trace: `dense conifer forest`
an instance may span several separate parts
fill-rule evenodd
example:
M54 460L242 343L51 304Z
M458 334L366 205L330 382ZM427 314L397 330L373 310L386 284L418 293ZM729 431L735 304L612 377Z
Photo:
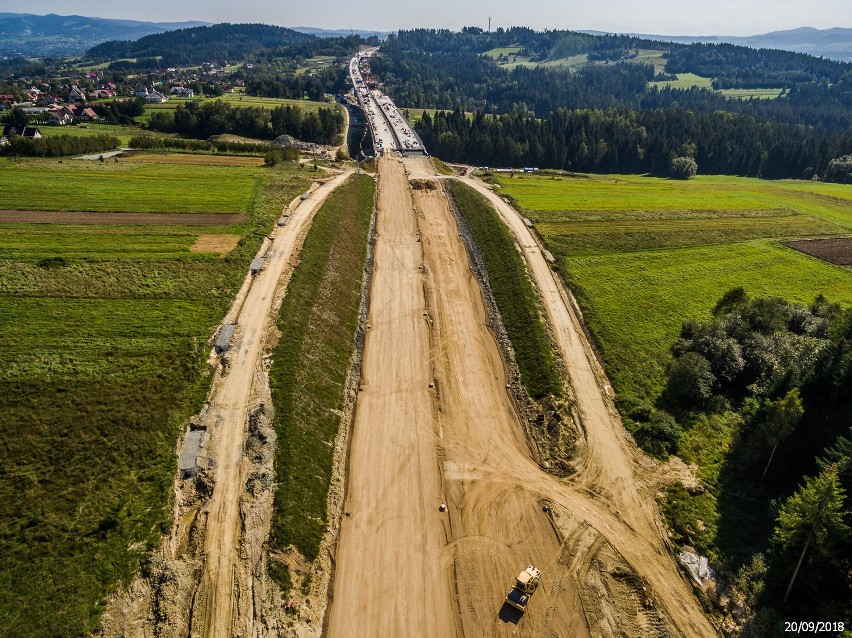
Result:
M446 109L451 112L423 118L416 127L430 151L448 160L500 166L528 165L581 171L667 174L672 158L685 155L696 159L700 172L783 178L822 177L830 161L852 151L852 65L801 54L724 45L662 43L623 36L600 36L558 31L539 33L526 29L512 29L489 34L475 28L456 32L419 29L389 37L372 69L397 104L405 107ZM785 91L776 99L732 99L716 91L699 88L680 89L654 86L653 80L686 72L706 75L718 87L775 87ZM587 55L587 63L579 68L527 65L503 68L485 51L509 46L530 60L541 62L579 54ZM638 50L666 49L664 74L637 59ZM462 112L476 113L471 119Z

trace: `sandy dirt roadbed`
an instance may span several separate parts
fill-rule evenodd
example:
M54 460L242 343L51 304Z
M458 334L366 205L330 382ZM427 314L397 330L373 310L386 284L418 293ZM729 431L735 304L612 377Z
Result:
M545 267L530 262L530 269L542 294L571 378L587 439L588 457L578 476L568 482L546 473L531 459L524 431L506 387L507 375L495 338L489 330L484 300L437 176L427 160L380 159L376 254L370 323L364 350L364 376L353 429L346 509L353 513L342 522L328 636L348 636L356 626L359 636L511 636L716 636L668 552L650 491L639 481L638 455L602 393L600 379L564 292L555 282L532 235L517 235L527 257L534 250ZM530 562L540 566L545 576L523 619L502 604L514 576ZM412 191L404 171L424 182Z

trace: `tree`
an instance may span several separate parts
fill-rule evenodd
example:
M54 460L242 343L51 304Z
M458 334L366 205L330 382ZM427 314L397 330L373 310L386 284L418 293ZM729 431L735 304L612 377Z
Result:
M774 544L784 550L789 550L801 546L802 550L782 602L786 603L807 553L811 546L821 556L825 558L829 557L833 546L848 535L849 529L843 520L843 505L845 493L838 479L836 468L831 467L814 478L809 477L805 479L805 483L785 502L780 511L776 523L773 540Z
M692 178L696 175L698 167L696 161L690 157L677 157L672 160L670 167L670 176L674 179L688 180Z
M674 418L666 412L655 410L650 416L649 420L638 428L634 433L634 437L642 448L658 458L666 459L672 454L676 453L683 434L683 430Z
M29 115L19 107L14 107L11 111L8 117L8 123L16 127L19 131L29 123Z
M823 178L824 181L843 183L852 183L852 154L832 159L829 163L825 174Z
M764 419L761 429L761 435L766 444L772 446L772 450L762 475L761 482L765 476L771 463L778 445L792 433L804 412L798 388L793 388L782 398L776 401L766 400L764 404Z
M672 397L689 407L704 404L712 395L712 391L716 380L711 370L710 364L704 356L694 352L687 352L673 363L669 371L668 390Z

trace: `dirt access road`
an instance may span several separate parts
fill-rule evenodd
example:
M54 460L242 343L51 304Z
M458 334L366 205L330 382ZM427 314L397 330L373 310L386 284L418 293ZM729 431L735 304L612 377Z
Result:
M376 261L363 366L364 381L357 408L350 451L346 516L341 526L328 636L649 636L716 636L666 551L648 495L635 487L637 466L630 447L603 398L586 351L569 315L549 311L551 320L574 346L565 356L587 432L589 458L579 478L570 483L543 472L533 460L506 385L507 375L496 341L489 330L483 294L473 274L452 213L427 160L380 159ZM523 619L501 604L516 573L531 562L543 569L543 581ZM404 168L420 179L412 191ZM547 299L553 292L540 284Z
M237 320L237 344L229 353L229 369L216 383L210 397L209 417L217 424L211 429L210 455L215 461L213 493L205 508L206 528L204 543L204 569L199 588L194 597L191 634L215 638L248 634L246 627L254 620L243 613L247 606L239 601L240 592L252 592L251 585L240 580L250 576L250 570L240 568L241 531L240 500L246 488L246 461L243 454L250 405L267 334L274 324L273 303L282 274L292 262L315 213L329 194L353 174L350 169L321 185L293 211L287 225L279 228L266 254L267 260L264 268L255 278L242 303Z

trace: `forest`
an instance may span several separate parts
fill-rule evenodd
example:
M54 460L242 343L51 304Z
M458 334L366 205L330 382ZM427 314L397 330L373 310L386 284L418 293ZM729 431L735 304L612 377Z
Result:
M425 31L401 32L382 45L383 55L373 62L372 70L384 84L386 91L400 107L476 110L503 114L520 106L539 118L560 107L571 109L607 109L612 107L642 110L677 106L698 111L713 112L722 110L774 121L810 125L838 133L847 132L852 125L852 65L783 52L763 52L731 45L720 45L711 52L722 54L730 49L739 55L717 60L716 66L727 69L728 78L766 67L777 80L799 72L804 81L789 85L786 95L772 100L732 100L716 92L695 88L685 90L648 86L655 77L652 65L629 61L585 66L575 72L559 67L516 67L508 72L490 58L461 47L453 51L451 44L459 39L476 41L472 35ZM678 45L690 49L717 45ZM435 42L434 47L424 46L423 41ZM547 40L551 34L537 34ZM711 58L708 48L704 57Z
M231 134L264 140L271 140L280 135L287 134L303 141L332 145L337 144L345 122L342 112L331 107L321 107L316 112L306 111L296 106L285 105L270 109L259 107L238 107L216 99L199 104L194 101L179 105L174 111L162 111L153 113L147 127L153 130L178 133L189 137L205 139L214 135Z
M639 49L665 51L666 73L694 73L705 77L722 78L749 77L736 85L743 87L789 87L802 82L834 83L852 70L852 64L833 61L804 54L768 49L757 49L729 44L681 44L645 39L627 35L592 34L562 30L535 31L526 27L498 28L494 33L486 33L482 29L467 27L458 32L429 29L418 29L391 34L382 51L398 50L431 54L481 54L494 48L512 46L519 47L518 54L538 63L586 53L592 61L614 61L634 59Z
M144 37L136 41L109 41L91 48L86 54L87 59L94 61L106 61L124 58L160 58L159 68L207 62L219 62L242 60L254 53L264 49L308 42L317 38L282 27L259 24L224 24L176 30Z
M424 115L414 126L430 153L447 160L489 166L556 168L580 172L668 174L673 158L693 157L701 173L758 176L771 179L824 177L832 160L852 153L852 134L833 135L823 131L723 112L703 113L675 107L642 111L615 109L579 110L557 109L541 119L530 117L521 108L496 117L480 111L470 118L459 110Z
M633 409L631 422L637 442L658 457L677 452L682 433L703 418L731 418L738 424L733 444L724 460L717 485L708 486L708 492L691 494L681 487L671 489L666 507L678 541L694 545L720 562L754 614L748 624L754 636L770 635L782 607L784 618L848 618L852 599L852 536L848 527L852 479L852 314L820 296L808 307L773 298L750 298L741 287L727 292L716 305L711 321L687 321L672 348L674 361L669 370L667 389L654 409ZM713 498L718 515L712 535L696 531L694 503Z

